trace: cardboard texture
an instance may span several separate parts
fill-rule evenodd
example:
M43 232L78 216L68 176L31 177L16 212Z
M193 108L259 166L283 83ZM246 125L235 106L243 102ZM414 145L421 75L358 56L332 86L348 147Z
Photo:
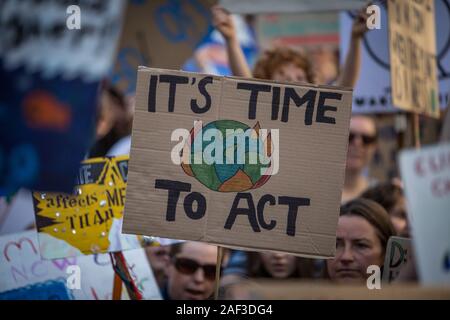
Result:
M388 0L389 34L392 93L393 104L401 109L438 118L440 113L438 97L439 88L437 79L434 1L430 0L423 1L395 0Z
M40 251L43 258L52 259L77 255L120 251L142 247L139 238L134 235L124 235L120 234L124 207L128 165L128 155L111 158L94 158L82 162L79 170L74 194L49 193L33 192L33 201L39 237Z
M385 259L383 267L383 282L392 282L399 274L402 269L409 263L413 263L411 251L412 247L412 243L411 239L407 238L392 236L394 237L390 237L387 245Z
M450 284L450 235L449 231L450 217L450 144L441 144L433 146L427 146L420 150L409 150L401 152L399 160L402 178L404 182L409 217L411 224L414 253L419 277L422 283L429 285L435 285Z
M343 183L351 106L351 90L328 86L298 85L239 78L231 78L140 67L138 73L136 102L123 228L123 233L146 234L171 238L202 241L251 249L277 250L301 255L330 258L334 256L336 227ZM202 120L204 128L212 125L230 128L238 121L243 127L270 129L273 172L277 161L276 130L278 129L279 171L275 174L258 176L251 165L220 165L192 164L188 166L174 164L171 159L172 150L177 144L184 145L182 140L171 141L172 132L180 127L190 131L196 120ZM169 85L170 78L186 84ZM302 99L299 108L290 96ZM279 109L272 112L272 103L277 106L276 100L280 101ZM256 95L256 91L251 92L250 87L264 89ZM193 140L194 148L196 139L201 135L197 134ZM183 191L168 190L176 187ZM172 104L173 112L168 112Z
M193 53L194 50L208 34L211 30L211 18L210 7L216 2L212 0L198 0L182 1L160 0L147 0L143 1L127 1L124 24L119 44L119 49L113 75L113 82L127 94L134 93L136 82L136 70L139 65L147 65L162 68L170 68L179 69Z
M391 285L383 284L380 290L370 290L364 284L360 285L339 285L328 282L320 282L318 281L310 282L298 280L274 280L259 279L233 285L225 290L225 299L252 300L340 300L416 300L420 299L431 300L450 300L450 290L447 286L425 287L415 284L399 284Z

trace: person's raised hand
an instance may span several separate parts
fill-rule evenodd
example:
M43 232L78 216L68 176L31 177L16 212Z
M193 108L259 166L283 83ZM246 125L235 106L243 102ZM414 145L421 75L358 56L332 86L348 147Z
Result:
M231 14L224 8L218 5L214 5L211 9L214 27L222 34L226 41L231 41L237 39L237 35L236 30Z
M368 30L367 26L367 22L368 16L366 12L366 8L364 8L364 9L360 11L356 17L354 18L352 26L352 30L351 34L353 38L362 38L367 31Z

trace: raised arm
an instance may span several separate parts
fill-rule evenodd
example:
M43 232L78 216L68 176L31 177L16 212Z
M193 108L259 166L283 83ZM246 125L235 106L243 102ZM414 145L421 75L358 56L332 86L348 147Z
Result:
M248 65L243 52L240 46L235 26L232 19L230 13L226 11L223 7L218 6L214 6L212 9L213 23L215 27L222 35L224 37L229 61L229 64L233 75L238 76L252 78L252 73Z
M355 17L352 27L350 43L344 64L343 68L342 68L336 84L340 86L349 87L353 87L355 86L359 76L361 61L361 41L366 31L368 30L366 24L367 19L367 15L364 8L364 11L361 11L357 17Z

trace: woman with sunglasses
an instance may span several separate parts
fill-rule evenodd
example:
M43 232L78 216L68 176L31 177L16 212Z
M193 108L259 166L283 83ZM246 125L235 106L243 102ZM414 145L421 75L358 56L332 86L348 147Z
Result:
M167 271L167 282L162 291L162 295L165 300L205 300L211 298L214 290L216 268L217 248L218 247L201 242L187 241L182 243L172 244L170 252L170 262Z
M360 196L365 190L374 185L374 181L372 181L364 175L364 171L369 164L373 157L376 149L377 135L377 130L375 122L372 118L362 115L355 115L351 117L350 126L348 150L346 164L346 168L344 184L342 195L341 202L345 203Z

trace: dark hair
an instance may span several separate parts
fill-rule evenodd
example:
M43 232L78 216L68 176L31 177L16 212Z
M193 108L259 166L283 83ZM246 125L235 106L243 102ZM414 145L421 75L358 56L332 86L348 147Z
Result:
M170 245L169 256L172 258L176 256L177 254L181 252L184 242L179 242Z
M116 87L111 84L107 84L109 85L105 85L103 89L108 93L111 98L122 110L126 110L127 106L124 94Z
M95 142L89 153L89 157L101 157L105 156L110 148L120 139L131 134L132 122L132 117L128 113L128 108L124 94L117 88L108 81L102 81L101 90L101 94L107 94L119 111L120 115L110 130L106 135ZM97 112L96 125L98 122L103 107L101 97L99 99L99 104Z
M307 81L311 83L315 83L315 78L312 70L312 66L309 58L305 55L299 52L289 48L284 48L278 47L273 49L265 51L256 63L253 72L253 77L261 79L272 80L274 74L277 69L283 65L290 63L304 70L306 77Z
M182 251L182 249L183 245L189 242L196 242L194 241L184 241L182 242L178 242L170 245L169 256L172 258ZM223 260L228 257L230 253L228 248L226 248L222 247L222 256ZM202 243L214 246L214 244L207 243L203 242L199 242Z
M369 199L374 201L383 206L385 210L389 213L397 204L403 197L403 191L401 187L391 182L379 184L365 191L361 196L363 198Z
M264 266L261 256L262 252L247 252L247 276L252 277L259 278L257 277L268 278L272 278L272 275L268 272ZM300 257L295 257L295 268L292 274L287 277L289 278L314 278L314 260Z
M375 229L383 249L383 252L385 252L388 240L392 236L396 234L395 230L391 222L388 214L384 208L379 204L373 200L361 198L356 199L351 201L342 206L341 205L340 216L358 216L363 218L371 224Z

